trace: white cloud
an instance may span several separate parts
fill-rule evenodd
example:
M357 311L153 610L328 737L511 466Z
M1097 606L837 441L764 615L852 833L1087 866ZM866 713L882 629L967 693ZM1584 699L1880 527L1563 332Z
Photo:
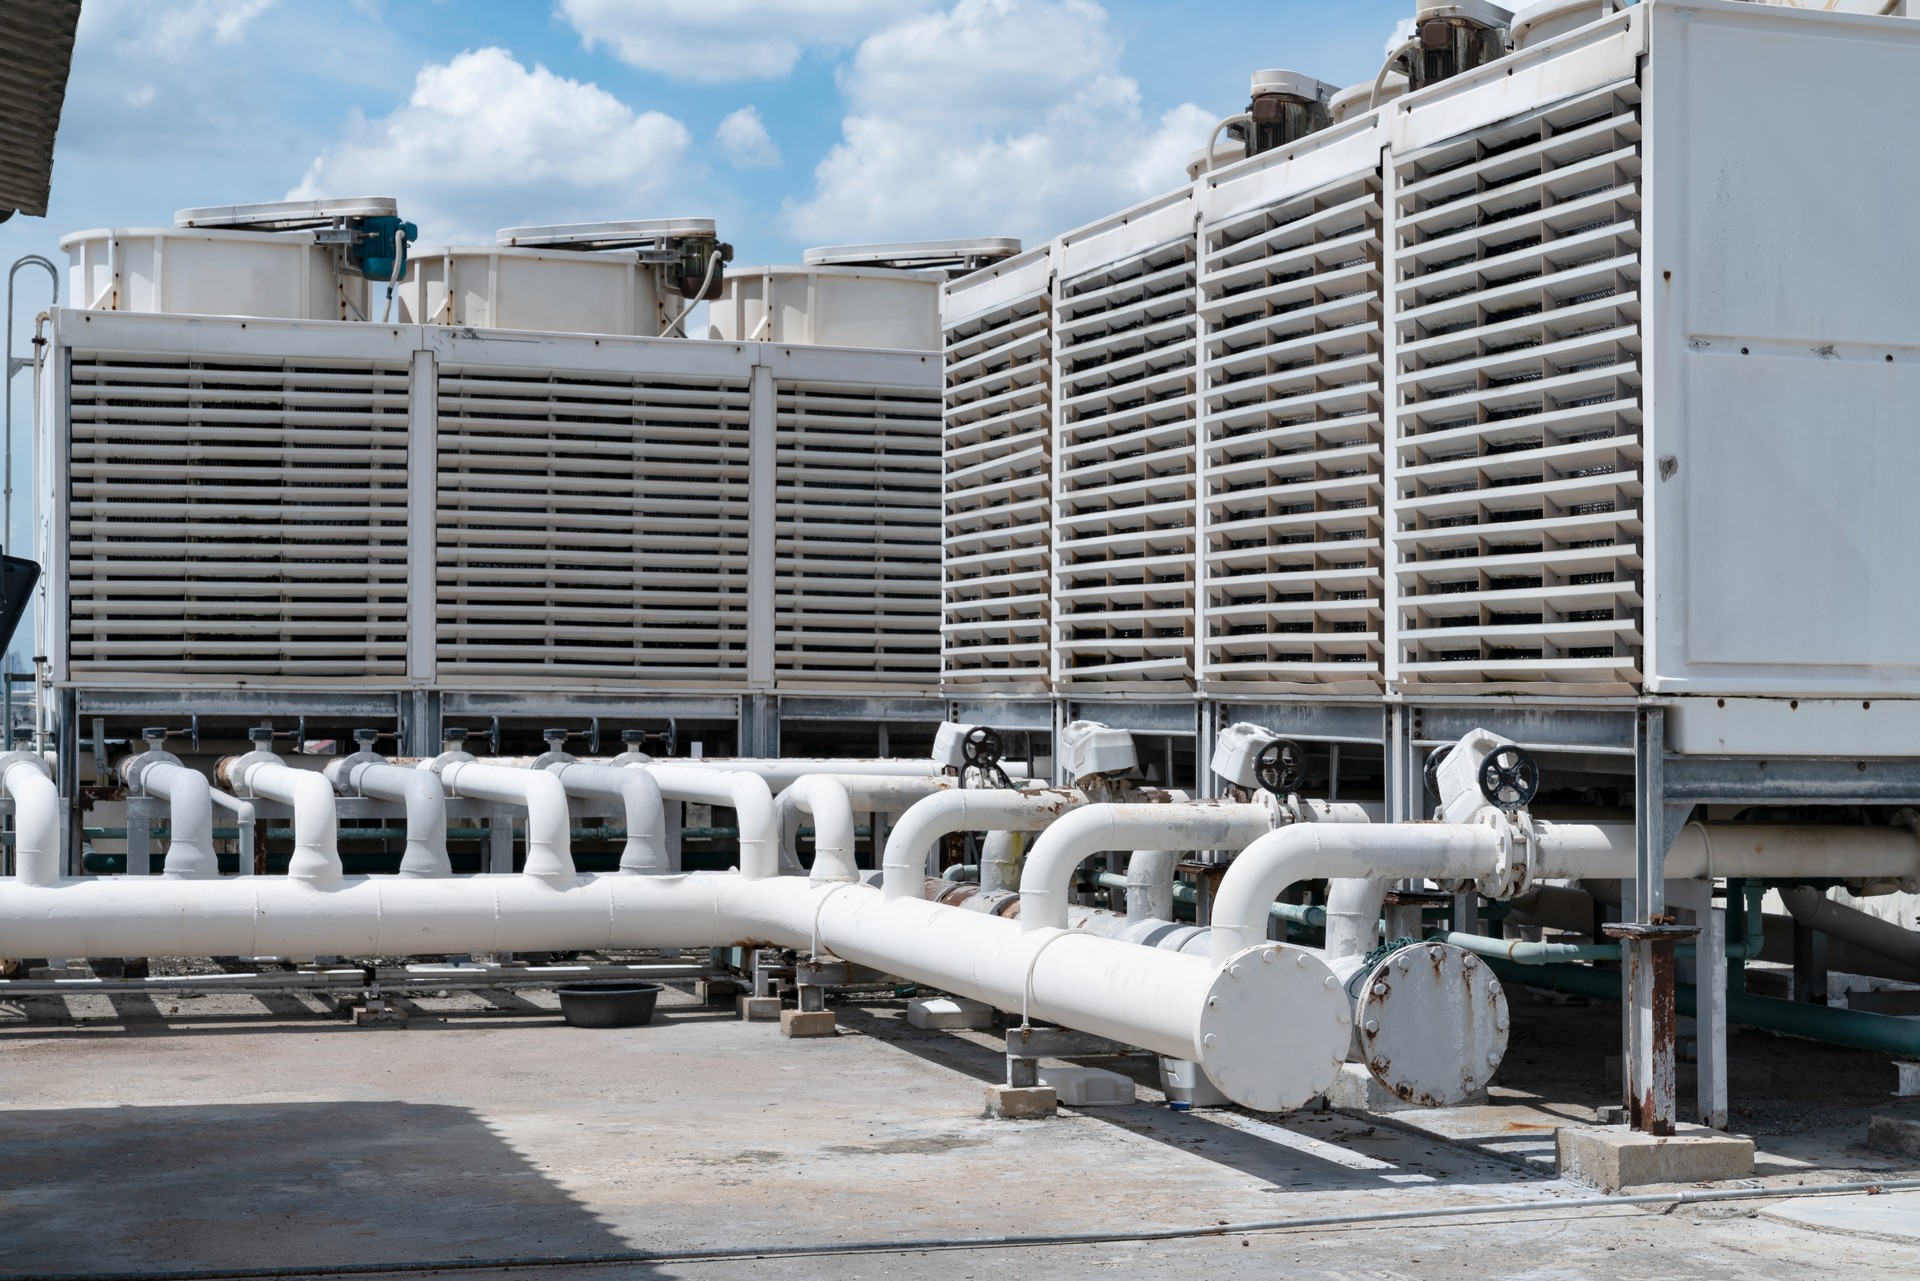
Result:
M1151 117L1142 107L1137 83L1119 72L1120 45L1107 31L1105 11L1091 0L958 0L950 10L912 18L866 39L841 77L849 112L843 121L843 138L816 168L814 194L785 208L786 223L797 237L817 243L1008 233L1036 241L1180 184L1188 155L1202 146L1215 115L1189 103Z
M927 7L928 0L676 0L559 0L556 11L579 33L586 49L604 45L627 64L678 79L712 83L786 77L809 46L841 47L855 43L874 30Z
M381 120L360 122L350 138L317 157L288 199L380 194L399 197L404 215L421 224L423 239L433 243L491 243L497 227L534 223L658 216L652 202L668 190L691 139L680 121L658 112L637 112L594 83L566 79L537 64L529 70L504 49L486 48L420 69L409 101Z
M738 168L774 166L781 162L780 152L770 136L756 108L749 105L736 110L721 121L715 132L715 142L729 163Z
M80 35L96 37L111 32L115 43L124 48L137 48L145 55L156 55L169 61L185 61L209 44L228 47L241 43L252 23L275 4L277 0L106 0L91 0L82 9Z

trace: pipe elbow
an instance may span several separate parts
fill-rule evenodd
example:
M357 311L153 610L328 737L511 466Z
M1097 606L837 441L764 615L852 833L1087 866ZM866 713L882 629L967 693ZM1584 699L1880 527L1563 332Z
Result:
M395 767L393 772L405 805L407 838L399 873L404 876L422 878L452 876L452 869L446 846L446 790L438 774Z
M525 772L524 802L527 809L526 852L523 870L527 875L550 879L572 878L575 874L570 847L570 813L564 786L558 776L539 770L529 770Z
M1066 814L1043 831L1027 855L1019 886L1021 901L1021 926L1023 933L1048 928L1065 929L1068 924L1067 900L1074 871L1084 859L1113 844L1118 823L1113 805L1094 804Z
M333 788L321 774L278 765L271 768L281 774L279 786L294 811L294 848L288 870L289 877L325 884L338 882L345 873L339 856L337 810ZM254 778L264 770L256 768Z
M31 753L17 751L0 758L0 787L14 803L16 880L28 886L52 886L60 880L59 795L43 761Z
M858 880L854 846L855 839L853 803L848 788L832 779L809 775L797 781L781 796L794 795L794 809L812 814L815 833L815 858L810 878L817 882L850 882Z
M724 774L728 796L735 811L739 835L741 874L748 879L763 879L777 876L779 871L779 834L776 826L772 792L766 781L758 775L742 771L730 771Z
M198 772L173 762L162 762L147 770L143 776L151 790L169 800L171 834L163 865L164 874L180 879L209 879L218 876L218 861L212 845L212 789L208 780Z
M663 799L657 781L644 770L625 771L620 786L628 833L620 862L621 871L648 875L665 874L672 870L666 841Z

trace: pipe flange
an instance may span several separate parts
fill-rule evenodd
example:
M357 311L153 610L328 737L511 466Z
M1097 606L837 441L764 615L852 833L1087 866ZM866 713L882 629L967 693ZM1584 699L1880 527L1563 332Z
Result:
M1478 822L1495 830L1500 838L1495 867L1489 875L1479 878L1473 883L1478 892L1489 899L1501 900L1510 899L1526 892L1531 886L1530 852L1533 842L1532 819L1524 810L1511 815L1498 808L1487 806L1477 816Z
M224 758L218 764L215 771L216 779L235 795L248 800L257 799L247 780L252 766L265 763L283 764L278 755L270 751L256 750L241 755Z
M124 758L121 765L121 774L133 796L143 796L147 794L142 780L147 770L155 764L183 765L182 760L173 754L157 748L130 755Z
M1232 1101L1261 1112L1299 1108L1330 1089L1342 1069L1351 1040L1351 1005L1339 978L1317 953L1284 944L1268 943L1244 950L1228 960L1216 972L1198 1019L1199 1061L1210 1080Z

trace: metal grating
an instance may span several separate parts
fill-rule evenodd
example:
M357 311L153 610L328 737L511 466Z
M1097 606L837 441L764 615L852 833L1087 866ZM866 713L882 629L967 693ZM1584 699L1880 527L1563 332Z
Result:
M1639 679L1641 650L1640 131L1637 88L1630 83L1592 93L1396 160L1394 197L1396 362L1392 435L1394 483L1390 522L1397 559L1397 682L1406 685L1628 692Z
M1052 427L1050 294L1044 288L945 330L944 508L942 674L948 683L1019 682L1042 685L1049 677L1051 432Z
M252 357L215 359L75 351L71 361L70 671L77 677L279 681L404 679L406 663L408 366Z
M1204 384L1204 678L1209 682L1317 690L1374 691L1380 687L1384 624L1381 210L1380 174L1373 171L1206 227L1201 277L1202 369Z
M437 663L442 682L588 683L614 680L712 684L745 676L748 579L748 380L692 380L649 375L441 366L438 383Z
M818 383L776 383L776 470L774 642L775 676L779 684L937 682L939 668L941 403L938 391L886 391Z
M1055 628L1059 683L1109 688L1156 687L1193 680L1195 544L1195 301L1195 241L1187 236L1059 283L1054 322L1058 421L1055 448Z

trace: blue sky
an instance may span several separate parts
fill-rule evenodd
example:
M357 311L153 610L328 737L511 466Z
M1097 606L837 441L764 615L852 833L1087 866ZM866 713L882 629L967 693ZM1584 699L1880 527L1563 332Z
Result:
M169 225L178 207L278 199L291 195L395 195L428 244L489 242L499 226L606 218L709 216L738 250L737 263L793 262L808 245L969 235L1013 235L1035 242L1174 186L1215 118L1243 108L1251 70L1284 65L1344 85L1372 75L1396 20L1412 11L1408 0L598 0L85 0L57 152L49 217L0 223L0 262L39 252L63 264L58 237L80 228ZM45 296L41 277L22 273L16 327L27 331ZM16 464L16 529L24 531L29 481L24 454ZM29 415L24 375L16 382L16 427Z

